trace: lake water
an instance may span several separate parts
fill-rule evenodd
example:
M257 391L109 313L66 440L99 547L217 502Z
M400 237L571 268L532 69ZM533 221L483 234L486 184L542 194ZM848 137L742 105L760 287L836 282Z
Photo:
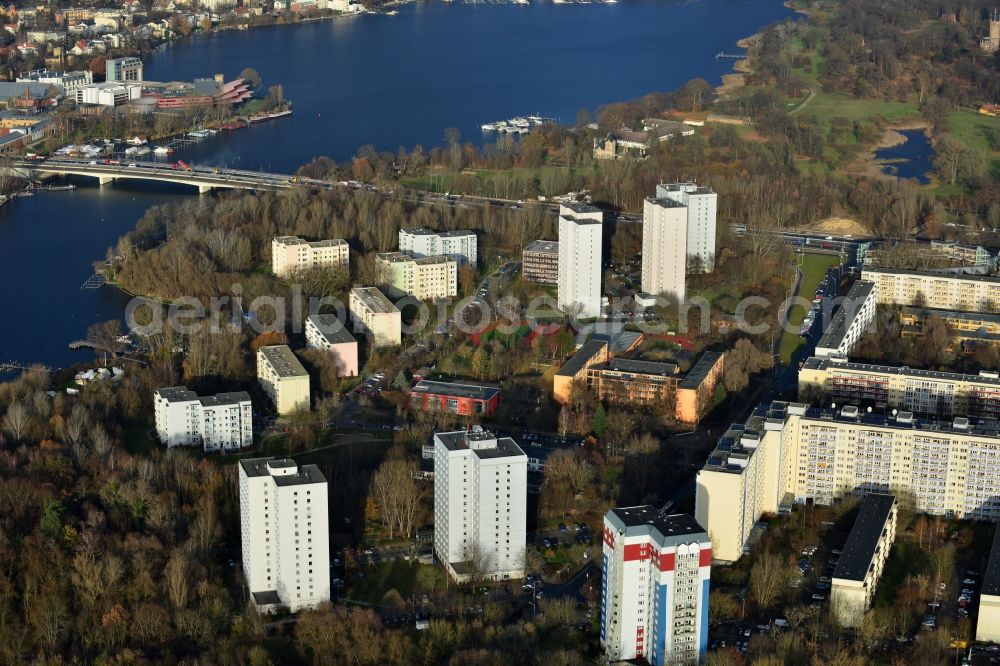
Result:
M906 139L905 143L876 151L875 156L877 160L895 160L890 164L882 165L882 172L903 179L915 179L921 184L926 184L930 182L928 174L934 169L932 161L933 149L924 130L917 129L899 131Z
M246 66L258 70L267 85L280 83L295 106L294 116L211 138L177 156L202 164L290 172L315 156L328 155L342 162L364 143L394 151L400 146L439 145L446 127L459 127L464 140L482 141L481 123L534 112L572 123L578 110L676 88L695 76L718 83L733 61L714 59L718 51L735 52L735 42L757 28L791 15L779 0L623 0L616 4L479 5L424 3L400 6L398 16L364 16L217 34L176 43L155 54L144 69L148 80L183 80L220 73L232 79ZM88 359L87 354L69 351L68 342L82 337L90 323L121 317L124 298L112 289L81 291L93 263L152 205L195 194L188 188L127 182L99 189L93 180L82 179L76 191L45 193L17 200L0 209L0 276L4 284L4 312L0 327L0 361L40 362L57 367Z

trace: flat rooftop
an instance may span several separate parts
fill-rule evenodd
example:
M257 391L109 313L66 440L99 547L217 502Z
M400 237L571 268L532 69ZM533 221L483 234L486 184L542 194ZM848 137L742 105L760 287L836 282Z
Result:
M691 368L678 385L680 389L696 389L701 386L712 369L723 356L724 353L708 351L703 353L695 365Z
M559 376L575 376L596 356L608 345L607 341L590 339L565 362L555 374Z
M976 375L917 369L904 366L892 366L840 361L836 359L813 357L809 357L801 368L806 370L829 371L843 370L849 372L890 375L958 382L966 382L996 386L1000 386L1000 378L980 374Z
M303 485L321 483L326 483L326 479L318 467L313 464L298 466L295 460L267 457L240 460L239 463L247 476L253 478L267 476L271 476L277 486ZM297 473L276 476L272 476L268 470L268 466L275 468L297 467Z
M212 406L237 405L241 403L250 401L250 395L245 391L236 392L220 393L213 396L208 396L199 398L199 402L204 406Z
M687 208L686 204L676 200L666 197L647 197L646 200L651 203L666 208Z
M279 236L274 238L274 241L284 245L308 245L311 247L330 247L348 245L344 239L328 239L316 241L307 241L301 237L293 236Z
M714 194L713 190L707 187L699 186L695 183L691 182L684 182L682 183L662 183L657 186L658 191L662 188L662 190L668 192L682 192L690 194L701 195Z
M459 431L434 434L449 451L466 450L472 450L480 459L493 459L511 457L527 457L525 453L511 437L497 437L489 431L481 430L479 431Z
M155 391L157 395L168 402L184 402L197 400L198 396L195 392L188 389L184 386L178 386L174 387L169 387L159 388Z
M559 245L558 241L540 240L536 240L527 246L523 252L539 253L558 254L559 249Z
M885 275L900 275L920 277L930 280L956 280L978 282L986 282L1000 284L1000 277L996 276L968 275L961 275L945 274L928 271L921 271L905 269L888 268L884 268L865 266L862 270L862 276L866 273L873 273Z
M382 313L399 312L396 307L377 287L354 287L351 291L369 310L375 313Z
M843 303L834 315L830 324L825 330L816 346L820 348L835 349L839 348L851 324L860 310L862 305L870 296L875 286L871 281L856 281L848 292Z
M678 371L678 366L672 363L648 361L636 359L618 358L613 358L603 367L612 371L664 377L668 377L676 375Z
M1000 596L1000 525L998 525L995 534L986 570L984 574L981 595Z
M892 509L896 501L894 495L876 494L869 494L862 499L858 515L842 551L832 577L836 579L863 581L870 567Z
M401 233L417 236L428 236L435 235L441 237L459 237L476 236L475 232L471 230L460 230L438 231L423 227L412 227L408 228L401 228Z
M609 523L627 536L649 535L661 546L668 546L692 542L691 537L697 537L697 541L708 541L708 534L689 514L663 514L650 505L632 507L614 508L609 511L606 517Z
M306 376L307 373L299 360L287 345L276 345L261 347L259 351L269 363L279 377L291 377Z
M466 384L421 380L411 389L411 393L417 393L450 396L450 397L489 400L498 395L502 389L496 386Z
M1000 313L994 314L957 311L929 308L905 307L901 309L903 313L914 316L934 316L946 319L984 324L1000 324Z
M356 343L356 340L346 328L338 315L334 314L309 315L308 320L313 323L329 344L335 344Z

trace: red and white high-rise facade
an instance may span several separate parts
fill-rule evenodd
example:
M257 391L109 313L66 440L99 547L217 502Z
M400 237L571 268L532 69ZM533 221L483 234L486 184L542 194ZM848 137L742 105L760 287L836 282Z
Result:
M653 666L697 664L706 650L708 634L708 605L712 556L711 542L705 530L688 514L663 515L650 505L612 509L605 515L603 536L601 620L601 642L608 662L645 658Z

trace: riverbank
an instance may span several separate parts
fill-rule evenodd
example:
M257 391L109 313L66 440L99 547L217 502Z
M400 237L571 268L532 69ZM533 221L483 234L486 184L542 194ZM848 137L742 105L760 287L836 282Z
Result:
M883 166L899 161L890 159L879 159L876 154L881 151L901 146L907 142L907 137L902 134L903 131L923 130L929 141L932 139L930 123L921 119L912 119L894 123L884 130L878 141L851 162L848 166L852 172L859 173L872 177L894 180L895 176L883 172Z

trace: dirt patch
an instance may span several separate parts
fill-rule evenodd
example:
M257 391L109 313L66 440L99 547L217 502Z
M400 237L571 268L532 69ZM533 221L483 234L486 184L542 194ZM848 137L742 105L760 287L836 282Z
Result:
M830 217L819 221L803 230L815 233L819 233L838 236L845 236L850 235L856 237L866 237L870 235L868 231L857 221L849 218L835 217Z

